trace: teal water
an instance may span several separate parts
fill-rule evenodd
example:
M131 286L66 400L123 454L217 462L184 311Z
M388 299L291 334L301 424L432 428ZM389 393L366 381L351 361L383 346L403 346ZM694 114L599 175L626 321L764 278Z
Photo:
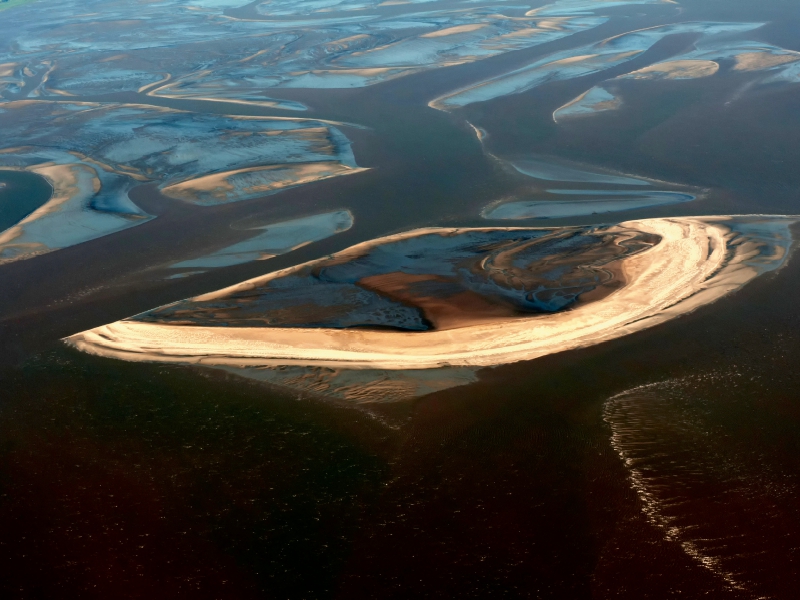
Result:
M41 177L37 175L20 171L6 171L0 171L0 232L14 225L48 201L52 193L52 187Z

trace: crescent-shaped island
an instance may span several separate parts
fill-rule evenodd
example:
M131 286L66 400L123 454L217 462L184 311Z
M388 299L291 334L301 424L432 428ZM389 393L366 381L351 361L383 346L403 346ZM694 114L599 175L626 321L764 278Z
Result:
M791 245L790 225L797 220L792 217L714 217L651 218L604 226L545 228L433 228L416 230L364 242L336 254L70 336L65 342L87 353L132 361L150 361L239 368L290 365L353 369L428 369L459 366L480 367L533 359L558 352L590 346L657 325L716 300L784 263Z

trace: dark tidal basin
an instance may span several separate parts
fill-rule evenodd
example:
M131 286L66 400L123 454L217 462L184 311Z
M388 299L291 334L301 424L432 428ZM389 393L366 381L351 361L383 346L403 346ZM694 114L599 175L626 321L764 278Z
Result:
M153 183L135 186L129 197L154 220L25 261L0 265L0 596L4 598L620 598L793 599L800 584L800 308L800 261L792 255L786 266L689 315L609 343L479 371L472 383L403 401L356 403L198 367L132 363L84 355L63 345L59 338L332 253L357 243L418 227L508 226L480 216L491 202L535 200L544 189L573 189L575 183L537 180L513 170L507 160L542 156L656 182L660 189L689 190L698 200L602 215L547 220L546 226L573 226L682 215L800 213L797 134L800 84L759 83L772 73L735 70L733 59L720 59L720 74L700 79L617 82L622 108L556 125L552 112L596 84L691 50L696 38L686 33L664 38L628 64L441 113L427 105L431 99L546 56L639 29L686 21L765 22L752 42L800 52L797 10L783 2L695 2L615 8L603 24L545 44L353 89L271 89L260 93L309 106L301 116L357 124L341 126L364 173L301 185L270 196L201 208L162 195ZM353 228L280 256L169 280L168 266L248 239L247 229L341 208L353 212ZM213 115L299 116L285 111L235 103L149 96L130 85L120 91L76 94L75 101L147 104ZM51 187L32 173L0 171L0 231L47 202ZM43 70L19 90L5 89L3 99L15 100L42 80ZM127 66L145 70L162 59L142 53ZM227 10L230 16L255 18L257 6ZM222 55L231 47L212 39L204 47ZM489 133L481 143L472 126Z
M14 225L26 217L48 201L52 193L52 188L44 179L36 175L20 171L0 170L0 230L4 230Z

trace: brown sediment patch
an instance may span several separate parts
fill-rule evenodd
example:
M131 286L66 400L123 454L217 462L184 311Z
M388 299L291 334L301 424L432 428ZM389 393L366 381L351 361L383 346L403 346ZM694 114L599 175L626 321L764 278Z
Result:
M511 306L489 298L469 290L460 290L445 297L421 294L413 285L429 281L448 285L449 279L434 275L416 275L398 272L365 277L359 280L358 286L377 292L391 299L420 309L435 330L455 329L483 323L503 321L519 316L520 311Z
M165 324L219 325L246 327L347 327L443 330L561 310L574 303L575 298L597 287L603 288L592 296L599 299L620 285L612 280L621 273L607 268L621 257L639 252L659 241L642 233L624 230L607 233L605 228L566 227L562 228L480 228L465 230L438 229L414 233L413 250L396 245L408 241L393 236L376 240L369 246L361 245L282 273L279 277L253 282L253 289L231 289L210 300L208 296L163 307L139 316L135 319ZM370 255L377 248L379 257L375 263ZM310 296L308 283L317 288ZM436 248L452 248L439 252Z
M65 342L88 353L135 361L150 361L244 367L251 366L305 365L339 368L423 369L447 366L487 366L523 360L600 343L667 321L717 299L755 278L760 271L746 262L757 250L745 244L727 244L736 236L720 217L688 217L631 221L615 226L621 230L633 230L659 237L661 241L649 249L619 260L626 285L602 299L564 312L505 320L441 331L409 332L365 330L184 326L124 320L71 336ZM220 298L236 288L252 289L256 282L281 276L280 272L197 298ZM420 235L419 230L404 235Z

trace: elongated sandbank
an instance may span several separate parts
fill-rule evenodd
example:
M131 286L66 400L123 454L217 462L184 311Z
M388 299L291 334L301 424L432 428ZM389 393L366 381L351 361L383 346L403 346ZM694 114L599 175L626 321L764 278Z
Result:
M558 312L502 318L451 329L414 332L359 328L235 327L223 320L218 327L126 319L65 338L67 343L88 353L127 360L244 367L251 366L303 365L339 368L420 369L448 366L489 366L535 358L562 351L585 347L633 333L682 315L734 291L767 270L775 269L785 260L791 241L789 226L797 220L793 217L686 217L630 221L604 229L608 236L640 235L656 241L642 250L622 256L608 267L619 273L620 287L601 298ZM213 302L220 307L232 295L254 290L316 263L335 264L338 255L280 271L186 301L182 305ZM377 246L433 233L448 235L484 230L432 229L413 231L361 244L341 253L350 260ZM508 232L515 228L496 228Z

